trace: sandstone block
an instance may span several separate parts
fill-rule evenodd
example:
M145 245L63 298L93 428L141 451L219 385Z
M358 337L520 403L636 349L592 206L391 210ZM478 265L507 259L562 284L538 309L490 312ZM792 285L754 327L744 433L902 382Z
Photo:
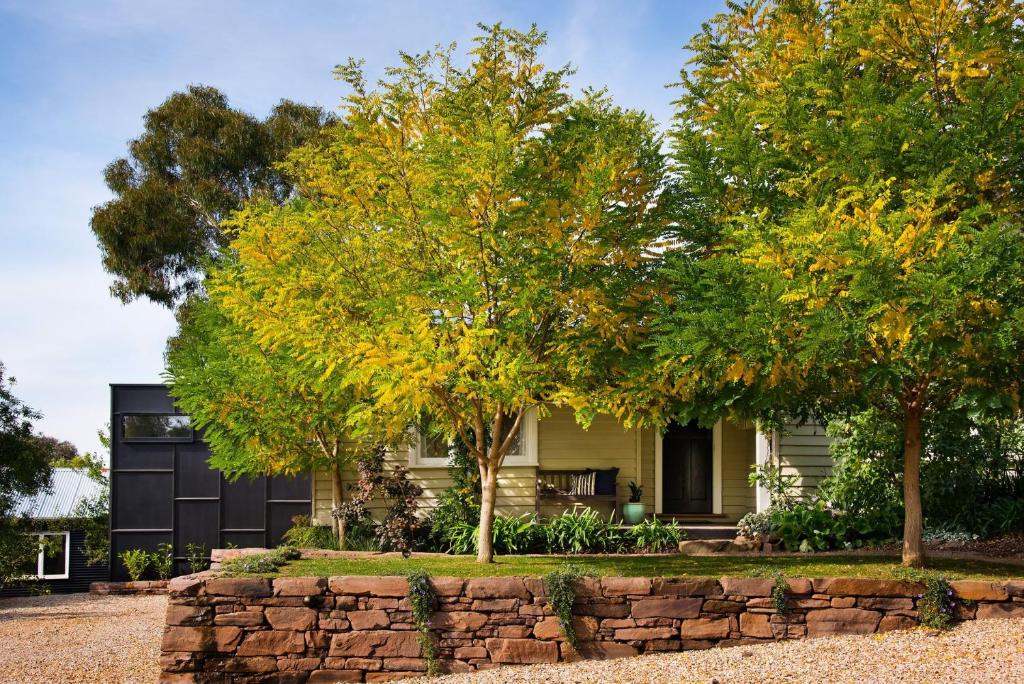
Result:
M830 608L809 611L806 616L808 636L813 637L837 634L869 634L875 632L881 619L881 613L857 608Z
M472 610L476 611L497 612L512 612L518 609L519 599L485 599L483 600L474 600L472 603Z
M739 616L739 624L741 634L746 637L761 638L773 638L775 635L769 620L769 616L761 614L756 614L744 613Z
M365 630L386 628L390 625L390 621L386 612L382 610L366 610L362 611L351 611L347 614L352 630Z
M898 630L911 629L917 626L918 622L912 618L899 615L886 615L882 617L877 630L880 633Z
M977 605L976 619L983 619L1024 618L1024 603L982 603Z
M289 653L300 653L305 651L306 645L303 633L289 630L267 630L248 633L237 652L238 656L245 656L266 655L277 656Z
M217 626L224 625L246 627L261 626L264 622L263 613L254 611L238 611L236 612L219 614L215 617L214 622Z
M242 634L239 628L230 626L222 627L172 627L165 628L160 648L164 652L232 652L238 644Z
M436 577L431 579L431 583L437 596L442 597L446 597L461 596L465 582L464 578L454 577Z
M555 617L550 617L536 623L533 628L533 634L535 638L543 640L565 640L559 619ZM573 627L579 641L591 640L596 636L598 629L598 623L595 617L589 616L573 616Z
M209 624L212 618L212 611L210 607L180 605L172 604L168 606L166 614L166 624L176 626L196 626Z
M701 610L702 602L701 598L652 598L637 601L632 604L631 615L634 618L660 617L673 618L690 618L697 617Z
M743 603L734 601L712 599L704 602L702 610L705 612L720 613L739 613L743 612L745 607Z
M464 647L459 647L454 649L454 657L459 660L480 659L488 657L488 653L486 648L477 646L468 646Z
M652 585L651 580L646 578L626 577L606 577L601 579L601 588L605 596L646 595L650 594Z
M205 592L210 595L235 596L254 598L270 597L271 593L270 581L265 578L228 578L212 578L205 581Z
M381 659L359 658L349 658L344 661L344 669L357 669L369 671L380 671L383 667L383 662Z
M853 608L857 600L855 597L847 596L842 597L836 597L831 600L831 607L836 608Z
M519 664L542 663L553 663L558 661L559 651L556 643L549 641L541 641L533 639L511 639L491 638L486 640L486 648L490 655L492 661L496 663Z
M614 637L617 641L644 641L654 639L666 639L674 637L676 633L674 629L670 627L637 627L637 628L616 629Z
M273 580L272 589L274 596L310 596L323 594L327 586L327 579L322 577L295 577L291 578L277 578Z
M337 576L328 578L328 584L331 591L337 594L360 596L389 597L405 597L408 593L408 583L405 577L389 576Z
M914 606L914 602L912 598L893 598L871 597L862 597L857 600L857 606L868 609L881 610L913 610Z
M906 598L915 596L923 591L923 584L916 582L897 580L885 580L862 578L827 578L813 580L814 588L816 592L832 595L886 597Z
M513 598L526 599L531 598L521 577L497 577L495 578L475 578L467 581L465 591L467 597L474 599Z
M730 630L730 620L726 617L717 617L715 618L700 618L684 620L680 628L680 635L682 639L693 640L705 640L722 639L728 637Z
M384 657L417 657L421 655L415 633L411 631L400 631L368 630L333 635L330 647L329 655L333 657L346 656L365 657L369 656Z
M444 631L455 632L474 632L484 626L487 622L487 616L482 614L468 611L443 611L434 613L431 619L431 623L434 628Z
M501 638L528 638L532 631L531 627L524 625L508 625L506 626L500 626L497 631L497 636Z
M710 579L694 579L690 580L678 579L656 579L653 584L653 593L657 595L696 596L708 597L708 596L721 596L724 590L718 581Z
M421 658L390 658L383 660L383 670L392 670L409 671L424 672L427 668L426 660Z
M950 581L950 588L954 591L954 595L964 600L977 601L1004 601L1009 598L1009 594L1006 588L1002 586L988 582L968 580Z
M285 607L268 607L265 612L266 618L274 630L291 630L302 631L313 629L317 623L317 612L309 608Z
M297 671L306 672L315 670L320 667L321 663L320 658L277 658L277 669L281 671Z

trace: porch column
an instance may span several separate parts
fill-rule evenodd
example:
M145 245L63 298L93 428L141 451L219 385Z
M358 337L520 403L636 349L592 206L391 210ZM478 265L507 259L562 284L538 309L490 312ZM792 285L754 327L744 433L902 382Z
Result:
M759 468L769 463L771 456L771 449L772 441L771 434L762 432L759 427L756 432L755 441L755 460L756 464ZM759 482L756 488L756 511L761 512L767 509L771 504L769 491Z

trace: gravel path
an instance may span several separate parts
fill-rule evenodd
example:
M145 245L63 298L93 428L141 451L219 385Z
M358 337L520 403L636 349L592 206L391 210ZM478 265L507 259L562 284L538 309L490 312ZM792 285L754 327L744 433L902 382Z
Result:
M989 620L965 622L950 632L938 633L920 629L862 637L847 636L680 653L650 655L602 662L592 661L571 664L530 666L417 681L435 684L512 684L530 682L549 684L599 684L635 682L747 684L774 683L841 683L872 684L882 682L924 683L999 683L1024 682L1024 620Z
M60 682L103 682L133 684L156 682L159 674L158 657L166 606L166 596L93 596L86 593L0 600L0 682L22 684Z

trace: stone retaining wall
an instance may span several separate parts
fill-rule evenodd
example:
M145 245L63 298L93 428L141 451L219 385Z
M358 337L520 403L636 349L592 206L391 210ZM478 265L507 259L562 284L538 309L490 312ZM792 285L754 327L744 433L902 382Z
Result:
M674 651L838 634L867 634L917 626L916 598L924 587L912 582L845 578L789 579L789 611L783 616L772 607L772 579L658 579L610 577L580 581L574 613L580 652L567 643L546 599L542 579L517 577L461 579L439 577L432 580L440 601L432 623L443 672L465 672L508 664L547 663L585 658L612 658L658 651ZM161 660L162 682L269 682L302 683L382 681L420 675L426 670L412 622L404 577L224 578L204 574L171 580ZM957 602L960 619L1024 617L1024 581L999 583L963 581L951 583L957 596L972 603Z
M167 594L168 580L152 580L150 581L134 581L114 582L108 581L94 582L89 585L89 593L100 595L121 595L144 594Z

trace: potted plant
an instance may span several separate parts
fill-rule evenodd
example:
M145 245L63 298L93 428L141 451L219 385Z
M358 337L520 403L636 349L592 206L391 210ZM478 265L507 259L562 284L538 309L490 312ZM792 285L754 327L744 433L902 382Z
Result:
M622 505L622 513L623 521L627 524L637 524L643 521L646 513L645 504L641 502L642 492L642 487L638 485L633 481L629 481L629 485L630 493L629 502Z

